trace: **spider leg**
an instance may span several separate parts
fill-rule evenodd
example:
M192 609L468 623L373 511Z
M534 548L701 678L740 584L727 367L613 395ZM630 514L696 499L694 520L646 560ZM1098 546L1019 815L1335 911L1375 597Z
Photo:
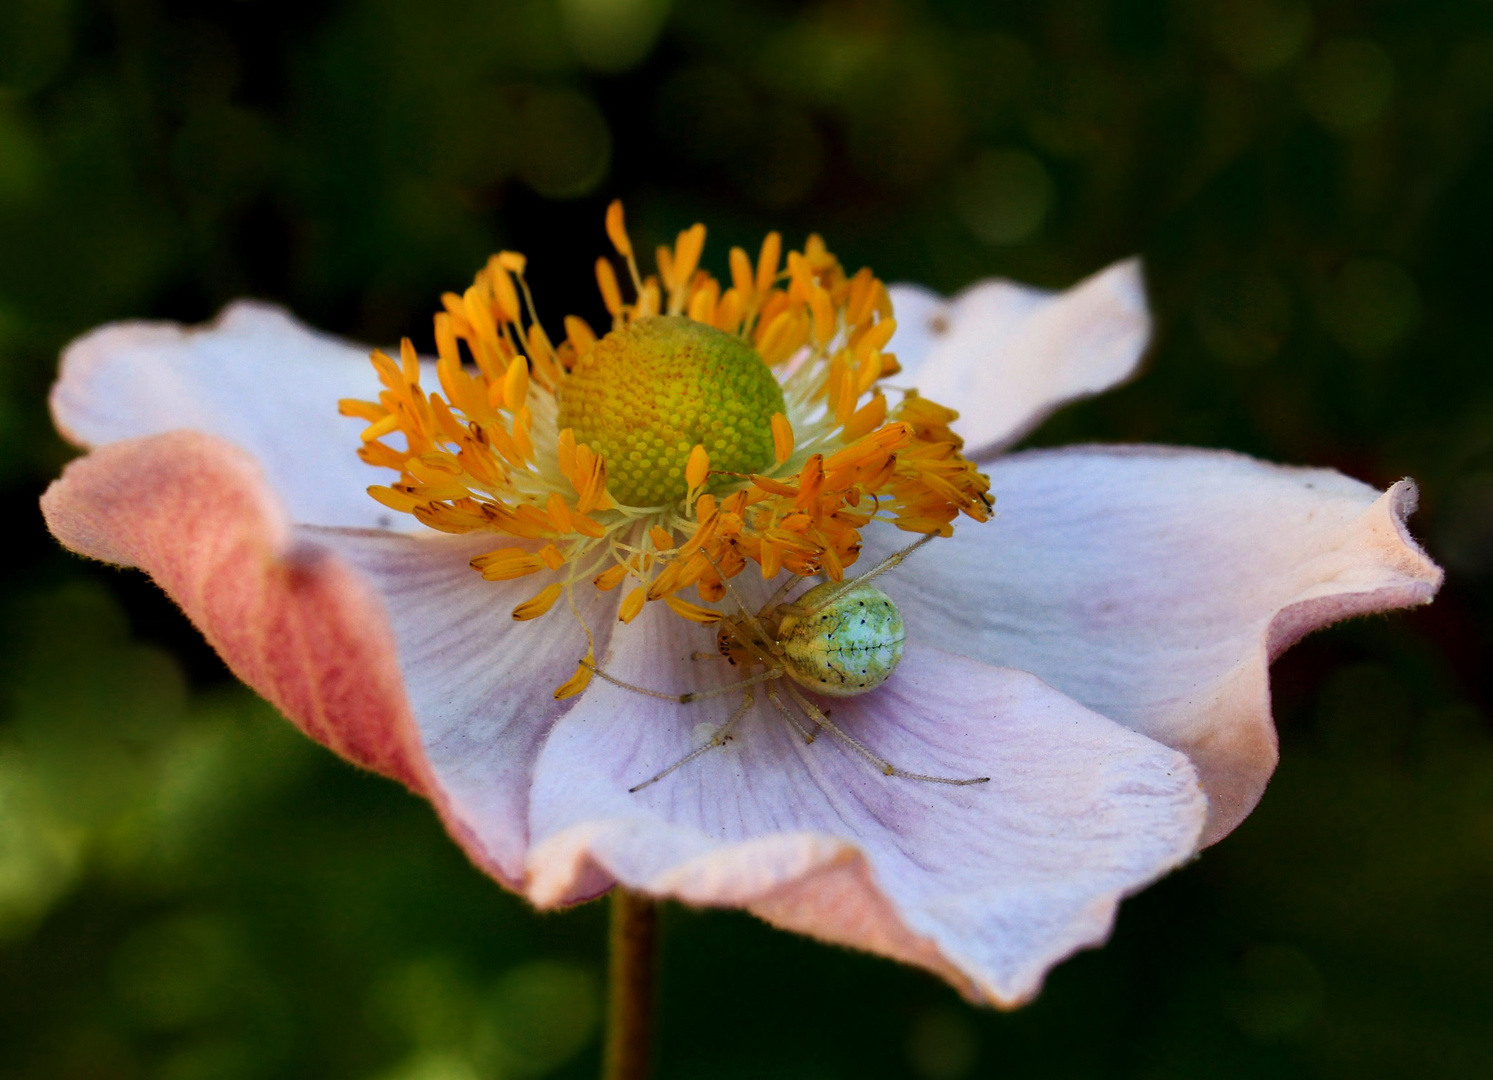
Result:
M778 695L774 686L770 682L764 688L771 704L794 728L803 738L806 745L812 744L816 739L820 729L817 723L812 731L805 728Z
M759 617L763 616L783 600L792 589L803 580L797 575L790 573L787 579L769 598L758 612Z
M635 793L659 781L671 773L695 760L711 749L723 745L729 736L731 730L752 705L754 698L752 691L748 688L744 693L742 701L726 722L716 732L708 742L694 750L648 779L629 789L629 793Z
M828 717L803 695L790 682L785 685L789 694L811 719L827 730L865 760L872 764L885 775L955 786L964 786L988 782L990 777L955 778L913 773L899 768L877 755L857 739L830 721Z
M739 592L723 572L715 558L702 548L700 552L706 559L719 577L728 594L737 605L740 613L739 618L748 624L763 645L770 645L773 639L767 634L765 628L747 605Z
M804 615L810 615L829 606L851 589L885 573L896 567L918 549L939 535L936 531L924 535L906 547L888 556L884 560L868 571L852 579L843 582L839 588L833 590L819 601L818 606L812 611L803 612Z
M694 691L681 694L671 694L653 690L630 683L611 675L600 667L583 659L580 663L605 681L624 689L657 699L684 704L729 693L737 689L748 687L784 677L783 669L772 668L760 674L748 677L723 686L701 691Z

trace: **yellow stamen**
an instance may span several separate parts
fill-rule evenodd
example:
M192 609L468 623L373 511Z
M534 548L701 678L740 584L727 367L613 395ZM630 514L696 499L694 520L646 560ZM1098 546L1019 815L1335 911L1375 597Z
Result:
M623 310L623 300L615 272L610 263L604 258L597 258L595 270L599 288L605 307L614 318L620 316Z
M746 252L739 247L732 247L729 256L729 262L733 286L737 293L745 297L750 297L756 290L752 267Z
M538 618L587 578L602 592L636 577L618 615L630 623L651 600L663 599L682 617L706 623L719 615L681 597L691 586L709 603L725 597L727 580L756 562L767 579L784 572L840 578L861 552L861 532L875 519L909 530L948 534L961 514L979 522L990 517L989 482L961 454L952 411L906 391L894 406L880 381L900 369L887 348L896 330L888 291L868 269L849 276L817 235L795 252L769 233L754 260L732 248L728 288L700 266L706 231L695 224L658 252L658 276L641 276L619 203L607 209L606 232L628 269L630 293L610 260L598 260L594 272L612 326L603 335L571 315L558 349L541 326L521 253L498 252L463 292L445 293L435 320L434 393L421 386L425 372L409 338L401 341L399 357L371 354L379 385L377 400L343 400L337 410L363 422L358 457L397 475L368 490L380 504L446 533L492 532L517 542L476 556L471 565L489 581L506 581L546 571L556 577L513 610L515 619ZM566 684L573 694L590 680L588 667Z
M528 394L529 376L528 363L523 356L513 358L509 365L502 386L502 403L511 411L516 411L525 403Z
M595 661L593 649L588 649L583 659L577 666L575 673L552 693L555 700L563 700L580 693L588 686L592 677Z
M368 494L383 505L400 512L412 513L417 506L423 505L423 500L386 486L375 485L368 488Z
M605 222L607 234L616 250L625 258L631 258L633 253L631 244L625 229L623 207L620 200L615 200L608 206Z
M572 531L575 519L570 508L563 498L557 493L551 491L546 503L546 512L557 533L566 533Z
M630 571L625 563L617 563L596 576L593 580L594 586L600 591L609 591L620 585Z
M887 411L885 395L878 393L871 401L853 414L846 422L842 431L842 438L848 442L854 442L880 427L884 423Z
M683 310L688 288L692 281L705 241L705 227L698 223L678 235L673 256L673 286L670 299L669 314L677 314Z
M624 599L619 610L619 620L624 623L631 623L641 611L647 598L647 590L638 588L629 593Z
M538 556L521 548L509 547L475 557L470 560L470 565L488 580L507 580L531 574L545 568L545 561Z
M781 253L781 235L775 231L769 233L763 240L758 259L755 285L757 294L766 294L771 287L776 276Z
M792 455L794 449L795 441L793 429L785 414L781 413L774 413L771 419L771 427L773 436L775 461L779 465L785 463Z
M516 606L511 613L514 621L527 621L540 617L549 611L562 594L563 586L559 583L551 583L529 600Z
M710 465L710 458L703 445L697 443L690 452L686 466L685 475L688 486L691 491L697 490L704 485L709 473ZM775 417L782 414L773 414Z
M360 436L363 442L371 442L379 439L400 429L399 416L390 414L370 425L362 431Z
M665 600L666 605L676 614L691 621L702 624L712 624L720 621L723 616L721 612L685 601L673 596L667 596Z
M506 321L515 323L519 320L521 312L517 293L510 275L499 259L495 258L489 262L489 281L499 310Z

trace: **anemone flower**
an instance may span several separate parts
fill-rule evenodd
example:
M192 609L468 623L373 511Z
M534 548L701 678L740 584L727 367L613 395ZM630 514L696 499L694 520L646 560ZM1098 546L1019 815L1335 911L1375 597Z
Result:
M1107 936L1119 901L1230 832L1257 803L1277 759L1266 668L1305 633L1339 619L1430 601L1441 575L1405 530L1416 489L1404 480L1382 493L1330 470L1279 467L1229 453L1134 445L998 454L1060 403L1110 387L1134 372L1151 333L1139 264L1123 261L1057 295L991 280L950 299L845 271L816 236L785 258L774 233L755 260L733 249L726 286L699 268L704 228L687 229L644 278L615 205L606 224L619 258L597 261L598 284L614 322L604 335L571 317L557 346L541 327L517 253L499 254L435 318L436 359L368 350L311 331L274 306L240 301L205 328L138 322L101 327L68 347L51 401L59 430L85 450L42 499L50 529L72 551L151 574L241 677L315 740L425 796L478 867L543 908L574 904L614 887L698 905L743 907L775 925L929 968L975 1000L1010 1006L1031 997L1054 962ZM889 629L862 694L772 675L791 621L811 613L780 585L849 581L918 538L932 541L877 577Z

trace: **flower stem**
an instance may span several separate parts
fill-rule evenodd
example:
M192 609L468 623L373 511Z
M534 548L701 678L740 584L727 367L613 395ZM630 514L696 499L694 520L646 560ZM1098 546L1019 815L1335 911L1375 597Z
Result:
M651 898L617 887L610 894L610 960L606 1041L602 1080L645 1080L648 1074L653 1019L657 905Z

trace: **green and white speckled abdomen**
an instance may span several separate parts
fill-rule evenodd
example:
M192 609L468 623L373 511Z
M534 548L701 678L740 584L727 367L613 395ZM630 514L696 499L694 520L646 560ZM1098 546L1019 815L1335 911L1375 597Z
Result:
M874 689L888 678L901 659L905 635L902 616L893 601L885 593L868 583L855 586L824 608L794 624L781 642L785 660L794 679L809 690L830 696L849 697ZM794 602L791 607L812 610L821 599L844 585L830 581L815 587Z

